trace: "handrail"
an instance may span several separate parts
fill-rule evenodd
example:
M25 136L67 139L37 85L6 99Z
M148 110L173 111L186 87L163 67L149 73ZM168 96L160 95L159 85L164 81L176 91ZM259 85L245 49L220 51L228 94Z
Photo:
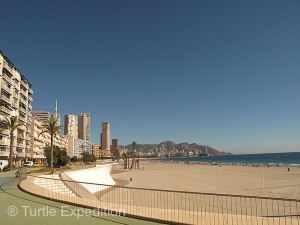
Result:
M67 175L62 171L59 175L61 179L60 180L77 195L83 198L92 199L98 199L95 195L87 190L80 184L81 182L74 181L74 180Z

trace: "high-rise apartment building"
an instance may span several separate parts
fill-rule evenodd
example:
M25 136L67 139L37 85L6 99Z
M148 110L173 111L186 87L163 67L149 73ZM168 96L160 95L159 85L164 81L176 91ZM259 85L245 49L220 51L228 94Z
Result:
M75 115L65 115L64 126L64 135L68 135L72 136L76 139L78 139L78 117Z
M102 128L101 143L101 149L104 150L110 150L110 128L109 123L108 121L104 121L102 124Z
M78 117L78 138L88 142L90 142L90 114L88 113L81 113Z
M118 139L112 139L112 151L118 150Z
M31 146L27 156L27 158L35 163L45 163L46 158L44 155L44 148L46 145L50 145L51 139L51 137L49 133L41 133L43 130L43 123L37 116L33 114L32 117L32 122L30 127L31 131L30 140ZM58 135L53 138L54 145L55 145L63 149L68 149L68 138L63 135Z
M100 146L96 144L93 144L92 147L92 154L95 155L96 158L98 159L100 156Z
M112 147L111 152L113 156L114 157L118 157L119 155L118 140L119 139L112 139Z
M32 108L31 104L33 100L32 97L33 92L32 90L32 86L29 81L25 78L9 59L0 51L0 86L1 90L0 97L0 120L6 117L17 116L20 122L22 122L24 125L15 130L14 135L16 137L13 144L14 162L20 162L21 159L25 159L26 155L29 150L30 146L30 134L31 114ZM8 159L9 155L10 139L10 133L6 130L2 130L0 133L0 159Z
M85 151L86 151L88 143L87 142L77 138L74 138L74 137L70 135L66 135L66 137L68 141L68 147L67 152L70 157L71 157L75 156L79 158L83 155L80 154ZM90 147L89 147L90 149L92 148Z
M88 113L82 113L78 116L74 115L65 115L64 128L64 134L67 135L69 144L68 152L70 157L74 156L81 157L81 153L83 152L87 152L91 153L92 151L92 145L90 141L90 114Z

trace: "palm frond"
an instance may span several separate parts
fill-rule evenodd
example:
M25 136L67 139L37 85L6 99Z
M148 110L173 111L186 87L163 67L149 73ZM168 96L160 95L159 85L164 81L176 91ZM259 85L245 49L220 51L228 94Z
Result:
M38 135L41 135L43 133L49 133L49 134L54 136L56 137L59 133L59 132L62 128L63 127L58 124L58 120L55 115L51 115L50 119L48 119L48 121L42 125L42 132Z

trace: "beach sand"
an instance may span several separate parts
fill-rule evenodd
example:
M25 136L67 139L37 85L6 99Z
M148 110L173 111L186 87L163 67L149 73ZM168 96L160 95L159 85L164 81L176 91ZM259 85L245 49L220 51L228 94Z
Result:
M194 164L190 165L181 163L152 161L148 160L140 162L140 169L124 169L120 164L114 166L111 175L117 181L117 185L131 187L155 189L172 190L192 192L212 193L225 194L270 197L283 198L300 199L300 167L290 167L290 172L287 167L272 167L262 166L258 167L237 165L238 166L226 165L206 165ZM129 181L131 176L132 181Z

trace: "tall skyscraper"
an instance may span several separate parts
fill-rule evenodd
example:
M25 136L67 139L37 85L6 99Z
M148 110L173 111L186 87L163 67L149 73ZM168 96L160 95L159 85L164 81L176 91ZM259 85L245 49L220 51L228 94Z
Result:
M108 121L104 121L102 124L102 133L101 144L102 150L110 150L110 128L109 123Z
M68 114L70 115L65 115L64 126L64 135L69 135L75 138L76 139L78 139L78 117L75 115Z
M78 117L78 138L88 142L90 142L90 114L88 113L81 113Z

